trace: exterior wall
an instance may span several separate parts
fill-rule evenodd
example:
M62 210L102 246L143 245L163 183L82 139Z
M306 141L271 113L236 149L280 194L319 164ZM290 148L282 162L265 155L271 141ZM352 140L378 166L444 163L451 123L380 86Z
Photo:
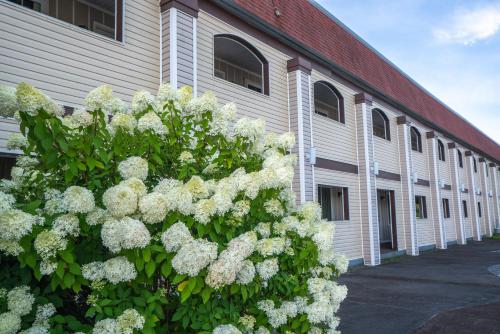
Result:
M379 170L400 174L400 162L397 132L396 118L400 115L393 112L374 101L373 108L377 108L383 111L389 120L390 132L390 141L376 136L373 137L374 153L374 161L378 163Z
M418 242L418 247L432 245L436 244L433 220L433 213L432 209L431 200L430 187L415 185L415 196L419 195L426 197L427 207L427 218L421 219L416 219Z
M356 174L345 173L319 168L315 168L315 189L319 184L332 186L347 187L349 190L349 204L350 220L335 222L335 236L334 240L335 250L346 255L348 259L358 259L363 257L361 234L360 214L361 207L358 178Z
M291 58L286 55L255 38L200 10L197 25L197 61L198 95L208 91L213 91L222 103L238 101L238 115L255 118L265 119L268 130L280 133L289 131L287 73L287 61ZM270 90L269 96L245 88L214 76L213 36L220 33L233 34L243 38L259 50L269 62Z
M407 249L405 238L405 223L404 208L402 198L401 181L395 181L377 178L377 189L394 191L395 201L396 222L397 250L400 251Z

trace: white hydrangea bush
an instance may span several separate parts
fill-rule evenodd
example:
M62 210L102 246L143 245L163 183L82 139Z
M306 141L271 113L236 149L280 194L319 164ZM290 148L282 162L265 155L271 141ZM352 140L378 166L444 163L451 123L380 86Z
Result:
M347 260L333 249L334 225L321 219L321 210L315 202L297 207L291 186L296 158L291 153L295 140L293 134L266 134L264 121L236 117L236 105L231 103L221 107L211 92L194 99L188 86L175 91L167 84L160 87L156 96L146 91L139 91L132 99L131 107L113 95L110 86L101 86L88 94L85 107L68 116L49 98L26 83L14 89L1 89L3 114L12 113L20 122L21 133L9 140L9 147L25 152L13 169L11 179L0 182L0 251L9 258L15 258L21 267L29 269L40 295L54 303L57 314L43 323L53 333L304 333L336 333L339 320L335 315L348 290L335 281L347 269ZM33 310L19 304L8 308L0 321L0 333L45 333L29 329L31 325L20 318ZM33 303L29 297L20 303Z

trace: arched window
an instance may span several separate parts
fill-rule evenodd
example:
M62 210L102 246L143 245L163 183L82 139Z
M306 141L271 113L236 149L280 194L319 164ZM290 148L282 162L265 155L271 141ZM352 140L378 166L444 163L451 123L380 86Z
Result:
M445 161L445 150L444 145L442 141L438 139L438 152L439 160L444 161Z
M422 152L422 148L421 135L419 131L414 127L412 127L410 128L411 136L411 144L412 150L420 152Z
M314 102L315 112L323 116L328 117L341 123L345 123L344 110L343 98L339 91L329 83L323 81L319 81L314 83Z
M372 109L372 113L373 133L374 135L387 140L390 140L390 125L389 120L383 111L379 109Z
M257 92L269 95L269 78L268 63L264 56L253 46L243 39L237 36L226 34L223 34L214 36L214 76L242 86Z
M458 161L459 167L462 168L463 168L463 160L461 151L457 149Z

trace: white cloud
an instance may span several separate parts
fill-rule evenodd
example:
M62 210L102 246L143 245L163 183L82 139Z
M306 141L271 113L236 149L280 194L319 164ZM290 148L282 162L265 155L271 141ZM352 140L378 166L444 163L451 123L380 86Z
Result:
M434 30L434 35L438 41L449 43L457 43L469 45L481 40L489 38L500 32L500 5L498 4L467 10L462 10L457 12L441 27Z

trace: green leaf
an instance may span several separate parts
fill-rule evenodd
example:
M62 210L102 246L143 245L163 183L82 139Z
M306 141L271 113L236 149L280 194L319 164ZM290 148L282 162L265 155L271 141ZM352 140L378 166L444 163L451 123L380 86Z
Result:
M77 275L81 275L81 272L80 265L76 263L70 263L69 266L69 270L72 274Z
M206 304L210 297L213 290L213 289L209 287L205 287L201 294L202 296L203 303Z
M241 291L243 299L243 302L246 302L248 296L246 287L245 286L241 286Z
M164 277L168 277L170 275L172 268L170 263L169 262L165 262L161 267L161 272Z
M145 267L145 270L147 277L151 277L153 274L156 268L156 266L155 262L148 262Z
M151 251L149 247L145 247L147 248L144 248L142 252L143 254L143 258L145 262L149 262L151 259Z
M63 262L59 262L57 267L56 270L56 274L60 279L64 279L63 278L65 271L65 264Z
M69 264L74 262L74 257L68 249L65 250L59 253L61 257L65 262Z
M66 287L71 287L75 281L75 276L70 273L66 273L64 277L64 278L63 282Z

